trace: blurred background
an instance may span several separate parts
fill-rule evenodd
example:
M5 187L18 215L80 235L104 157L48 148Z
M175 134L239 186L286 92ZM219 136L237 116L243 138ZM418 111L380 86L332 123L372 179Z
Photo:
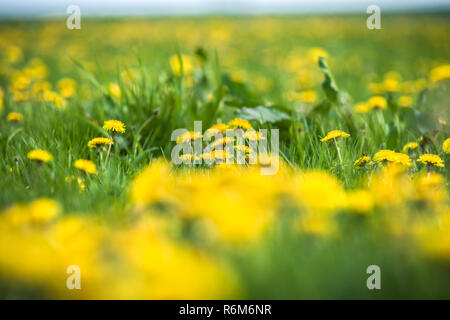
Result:
M125 0L111 1L105 0L95 1L83 0L61 1L43 0L39 1L27 0L20 0L14 1L0 0L0 12L2 17L32 17L65 15L66 8L70 5L79 5L83 14L102 16L119 15L172 15L224 13L230 14L243 13L248 14L287 13L338 12L364 12L369 5L378 5L382 10L395 11L413 11L436 10L450 7L450 2L446 0L399 0L395 1L383 0L374 1L362 0L319 0L315 1L305 0L192 0Z

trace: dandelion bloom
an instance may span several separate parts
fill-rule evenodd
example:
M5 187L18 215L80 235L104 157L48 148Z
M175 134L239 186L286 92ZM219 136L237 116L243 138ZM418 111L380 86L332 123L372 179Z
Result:
M405 145L404 146L402 150L403 153L407 153L408 150L413 150L417 148L418 148L418 143L416 142L410 142Z
M7 116L7 120L11 122L18 122L22 121L23 117L24 116L20 113L14 112L10 112Z
M443 161L438 155L432 154L424 154L418 158L417 161L422 163L428 166L431 166L444 167L444 165Z
M413 103L413 100L411 96L401 96L398 101L398 105L401 107L406 108L411 107Z
M121 91L120 86L116 83L110 83L109 86L109 91L111 95L117 98L120 98L121 96Z
M368 104L370 109L385 109L387 106L387 102L385 98L381 96L374 96L369 99Z
M339 138L339 137L346 138L350 136L351 135L343 131L339 130L333 130L329 132L328 132L326 136L319 141L324 142L332 139Z
M258 132L254 130L249 130L245 132L244 136L246 139L254 141L254 140L258 141L261 140L265 140L265 136L261 135L260 132Z
M220 145L221 146L236 142L235 141L235 138L229 137L223 137L223 138L215 140L210 146L212 148L214 148Z
M369 107L367 103L363 102L360 102L355 105L355 112L360 114L364 114L369 112Z
M411 166L411 160L408 155L402 153L398 153L392 150L380 150L374 155L373 160L377 162L387 162L405 165L406 166Z
M443 143L442 147L444 152L448 154L450 153L450 138L447 138Z
M103 129L106 129L104 130L109 131L123 133L125 132L125 124L120 121L116 120L108 120L104 122Z
M202 138L202 134L199 132L189 131L179 136L176 142L177 144L183 142L189 142L189 141Z
M76 83L73 79L67 78L63 78L59 80L57 84L59 91L62 97L67 98L71 98L75 93Z
M307 91L302 91L300 94L300 101L304 103L313 103L317 100L317 96L315 91L311 90L305 90Z
M103 146L115 143L111 140L111 139L103 137L98 137L93 139L88 142L88 147L92 148L96 148L100 146Z
M75 167L86 172L87 173L92 174L96 174L97 172L96 166L95 163L89 160L82 159L78 159L80 160L75 161Z
M238 128L246 130L250 129L254 129L253 128L250 123L246 120L240 118L236 118L232 120L227 124L233 129L238 129Z
M180 60L178 55L173 55L170 59L170 65L173 72L178 75L181 75L181 69L184 69L183 70L184 75L188 75L192 73L194 68L192 61L192 60L189 56L182 54L180 56L181 58L182 68L181 67Z
M358 169L360 169L365 166L368 165L370 165L369 166L373 164L370 157L368 156L363 156L355 160L355 161L353 166Z
M436 67L430 71L430 76L429 74L430 79L432 82L436 82L447 79L450 79L450 64L445 64L447 65L443 65Z
M27 157L32 160L36 160L42 162L49 162L53 160L53 156L48 152L44 150L38 149L30 151L27 155Z

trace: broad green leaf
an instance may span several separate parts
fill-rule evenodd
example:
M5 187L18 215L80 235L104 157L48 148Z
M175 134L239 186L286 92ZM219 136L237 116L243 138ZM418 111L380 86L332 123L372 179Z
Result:
M274 123L283 120L290 119L289 115L277 109L273 108L269 108L260 106L254 108L250 108L244 107L239 109L235 111L235 116L247 120L257 120L260 124L267 123Z
M329 69L325 58L321 57L319 57L318 64L320 69L324 74L325 78L322 84L322 87L328 99L332 102L336 102L339 96L339 90L330 70Z

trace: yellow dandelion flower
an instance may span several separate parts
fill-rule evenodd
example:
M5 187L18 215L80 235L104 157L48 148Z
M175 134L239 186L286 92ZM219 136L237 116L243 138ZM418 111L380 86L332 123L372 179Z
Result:
M319 47L313 47L308 50L308 56L313 62L317 63L319 59L319 57L324 57L327 61L329 56L328 54L325 50Z
M75 167L87 173L92 174L96 174L97 172L96 166L95 163L89 160L82 159L78 159L80 160L75 161Z
M343 131L339 130L333 130L329 132L328 132L326 136L319 141L324 142L331 140L331 139L335 139L340 137L345 138L350 137L350 134L347 133Z
M346 199L346 208L352 211L357 213L366 214L371 212L374 206L374 200L372 195L369 191L363 190L359 190L348 193Z
M403 108L407 108L412 106L413 102L413 100L411 96L401 96L398 101L398 105Z
M447 65L442 65L435 68L431 70L429 75L430 79L432 82L436 82L447 79L450 79L450 64L445 64Z
M61 212L61 208L57 202L51 199L46 198L42 198L31 202L28 206L28 213L32 221L36 223L44 223L53 219L58 216Z
M108 145L110 144L114 144L114 143L111 139L103 137L96 137L98 138L94 138L88 142L88 147L92 148L96 148L102 146Z
M199 132L189 131L179 136L176 142L178 145L178 143L187 142L198 139L200 139L203 137L201 133Z
M60 95L56 92L49 90L43 92L43 98L44 100L53 104L57 107L60 108L65 108L67 103L65 99Z
M72 97L75 93L76 83L73 79L67 78L63 78L59 80L57 85L60 93L62 97L67 98L68 98Z
M374 109L385 109L387 106L387 102L385 98L381 96L374 96L370 98L368 102L369 108L369 109L373 110Z
M184 161L192 161L193 159L193 155L191 154L184 154L180 156L180 159Z
M258 141L261 140L265 140L266 138L257 131L253 130L249 130L244 133L244 136L246 139L254 141L254 140Z
M447 138L443 143L442 148L445 153L449 154L450 152L450 138Z
M419 146L417 142L410 142L405 145L404 146L402 150L403 153L407 153L409 150L413 150L415 149L419 147L417 146Z
M192 60L189 56L182 54L181 53L181 57L182 67L184 75L188 75L192 73L194 68ZM173 72L177 75L181 75L181 67L180 60L178 56L179 55L173 55L170 59L170 65Z
M353 166L358 169L360 169L366 166L370 166L374 163L370 160L372 159L368 156L363 156L355 160L355 161Z
M407 166L411 166L411 160L408 155L402 153L398 153L392 150L380 150L374 155L373 159L374 161L384 163L382 162L387 162L399 164Z
M121 96L121 91L120 86L116 83L109 83L109 91L111 95L117 98L120 98Z
M304 103L314 103L317 99L317 95L315 91L311 90L308 90L300 92L300 98L299 100Z
M116 120L108 120L104 122L103 129L107 131L109 131L123 133L125 132L125 124L120 121Z
M216 124L212 126L209 130L217 130L223 133L225 133L228 128L229 130L229 126L227 124L221 123L220 124Z
M355 105L355 112L360 114L364 114L369 112L369 107L367 103L363 102L360 102Z
M44 150L38 149L30 151L27 155L27 158L38 161L43 162L49 162L53 160L53 156L48 152Z
M444 163L442 159L437 155L433 154L424 154L418 158L417 161L422 163L428 166L431 166L444 167Z
M20 113L14 112L10 112L7 116L7 120L11 122L18 122L22 121L23 117L24 116Z
M397 80L393 79L385 79L383 83L384 89L387 92L395 92L399 90L399 83Z
M210 146L212 147L210 148L215 148L215 147L220 145L222 146L230 143L234 143L235 142L235 138L227 137L223 137L223 138L215 140Z
M244 130L253 129L253 128L250 123L246 120L240 118L236 118L232 120L228 123L228 124L231 129L237 129L239 128Z

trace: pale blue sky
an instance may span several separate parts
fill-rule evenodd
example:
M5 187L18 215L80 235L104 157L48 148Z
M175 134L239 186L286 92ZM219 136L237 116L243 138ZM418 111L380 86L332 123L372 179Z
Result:
M435 7L445 7L450 8L450 0L118 0L114 1L110 0L0 0L0 16L34 16L65 15L66 7L71 4L80 6L82 14L93 15L132 15L187 14L226 13L268 13L323 12L343 12L347 11L364 12L368 5L375 4L380 6L382 10L414 10L429 9Z

